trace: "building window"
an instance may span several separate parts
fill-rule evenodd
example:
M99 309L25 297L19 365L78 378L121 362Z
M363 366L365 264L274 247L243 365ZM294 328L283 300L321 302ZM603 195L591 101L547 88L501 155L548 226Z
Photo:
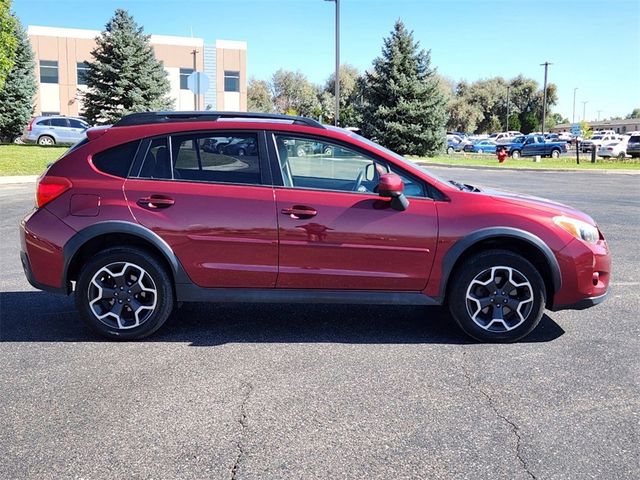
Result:
M236 71L224 71L224 92L240 92L240 72Z
M87 85L87 77L86 77L89 69L88 64L85 62L77 62L77 85Z
M187 79L190 74L194 72L194 69L190 68L180 68L180 89L183 90L188 90L188 88Z
M49 83L58 84L58 61L40 60L40 83Z

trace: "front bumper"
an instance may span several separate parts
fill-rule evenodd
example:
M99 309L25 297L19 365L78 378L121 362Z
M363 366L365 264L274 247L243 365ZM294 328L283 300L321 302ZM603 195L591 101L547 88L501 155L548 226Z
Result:
M574 239L556 255L560 267L562 283L560 290L554 295L553 304L548 306L549 310L554 311L565 309L581 310L598 304L605 300L609 286L611 271L611 255L606 241L602 239L595 244L589 244L580 240Z
M572 304L560 305L553 305L550 309L551 311L570 310L583 310L599 304L603 302L607 297L610 291L608 291L602 295L595 297L591 297L580 300Z

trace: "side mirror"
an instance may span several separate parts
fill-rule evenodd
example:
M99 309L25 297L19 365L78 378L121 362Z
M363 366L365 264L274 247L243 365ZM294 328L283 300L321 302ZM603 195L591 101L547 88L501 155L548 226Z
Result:
M403 211L407 209L410 203L403 193L404 189L404 185L401 178L396 173L388 173L380 176L380 178L377 189L380 197L391 198L391 207L396 210Z

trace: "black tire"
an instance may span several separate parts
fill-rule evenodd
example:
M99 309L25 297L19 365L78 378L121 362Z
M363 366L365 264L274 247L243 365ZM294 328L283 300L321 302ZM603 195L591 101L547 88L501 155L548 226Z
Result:
M617 156L617 159L622 160L624 160L626 157L626 155L624 151L620 152Z
M464 262L454 273L448 289L448 307L458 326L469 336L479 341L505 343L518 341L533 331L543 317L546 301L546 293L544 283L539 273L533 265L523 257L510 251L500 250L492 250L477 254ZM513 280L514 287L509 290L511 284L504 284L505 279ZM495 284L493 291L487 288ZM501 285L506 291L500 290ZM482 284L489 279L488 284Z
M553 149L551 152L551 153L550 157L555 159L560 157L560 150L556 149Z
M323 150L323 153L324 155L333 156L333 148L329 147L325 147Z
M55 139L52 137L48 135L43 135L39 137L37 141L38 145L45 146L51 146L56 144Z
M450 155L454 153L454 148L450 146L449 146L446 151L447 154Z
M297 157L301 157L306 156L306 151L304 147L302 146L298 146L296 150L296 155Z
M162 264L153 256L141 250L127 247L116 247L99 252L82 268L76 285L75 296L76 307L82 319L95 333L112 340L131 340L143 338L157 331L164 323L172 312L174 305L174 295L171 277ZM105 269L113 273L120 273L120 275L109 275ZM116 302L122 305L117 313L118 306Z
M521 154L519 150L514 150L511 154L512 158L517 159L519 159L521 155Z
M245 156L246 153L244 149L240 148L238 152L238 156Z

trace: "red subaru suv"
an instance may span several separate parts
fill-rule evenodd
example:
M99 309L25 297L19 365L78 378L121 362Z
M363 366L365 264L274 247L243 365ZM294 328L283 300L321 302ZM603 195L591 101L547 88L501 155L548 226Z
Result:
M81 318L97 333L112 339L134 339L149 335L162 326L176 304L189 301L447 305L455 322L470 336L481 341L509 342L524 337L536 327L545 310L583 309L601 302L607 294L611 263L608 245L592 218L569 207L543 199L490 190L437 178L396 154L352 132L300 117L223 112L149 112L127 115L113 126L88 129L87 137L50 166L37 183L37 207L21 222L21 258L28 281L38 289L74 296Z

